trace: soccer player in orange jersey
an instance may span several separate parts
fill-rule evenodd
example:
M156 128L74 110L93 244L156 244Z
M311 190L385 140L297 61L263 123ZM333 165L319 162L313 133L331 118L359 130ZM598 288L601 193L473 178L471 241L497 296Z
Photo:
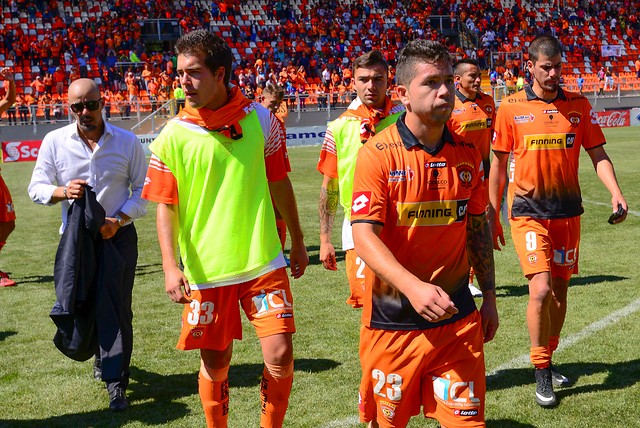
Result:
M578 272L580 217L583 210L578 178L578 165L581 147L585 148L592 161L598 176L612 196L613 212L620 211L615 223L624 221L628 207L616 180L613 166L603 147L606 142L589 101L580 94L565 91L559 86L562 67L562 49L556 38L547 35L536 38L530 45L527 66L533 78L533 84L522 91L503 99L497 114L493 150L495 155L490 172L489 187L490 206L489 218L492 223L494 248L498 250L505 242L499 215L501 199L506 180L509 153L513 152L514 162L508 195L510 225L515 248L528 283L530 297L527 309L527 321L531 343L530 358L535 367L536 389L536 402L542 407L550 407L556 404L553 386L565 386L571 382L552 365L552 355L558 344L567 309L567 294L570 277Z
M422 412L447 427L484 427L485 392L486 388L483 343L492 340L498 327L491 235L485 212L486 198L482 157L474 144L451 132L446 125L454 105L454 79L449 53L441 43L414 39L400 54L397 66L398 95L406 110L396 122L369 140L358 153L352 199L351 218L355 248L367 267L360 345L360 359L363 373L360 388L360 419L373 427L404 427L412 416ZM483 294L482 306L478 312L468 287L469 261L474 266Z
M200 28L184 35L176 42L177 68L180 83L186 94L186 107L168 123L150 146L153 152L142 197L158 202L157 227L165 277L165 290L172 301L184 304L179 349L200 349L199 393L208 428L227 428L229 408L229 372L234 340L242 338L241 309L254 327L262 348L264 367L261 381L260 427L281 428L288 406L293 379L293 349L292 336L295 331L293 301L285 263L276 231L271 195L287 224L291 239L291 277L298 278L304 274L308 261L293 190L286 171L283 148L285 135L278 119L261 105L246 98L237 86L229 85L233 55L226 41ZM176 254L178 244L185 269L179 267Z
M1 175L0 177L0 250L2 250L8 237L15 228L15 213L11 195ZM6 81L5 88L6 93L4 98L0 102L0 114L9 109L15 102L16 98L16 88L13 73L9 68L3 68L0 72L0 76ZM0 271L0 287L8 287L17 285L15 281L10 278L7 273Z
M281 106L283 105L284 95L284 88L271 82L267 82L263 91L262 106L269 110L278 118L284 132L286 134L284 121L287 111L286 104L284 110L285 113L283 117ZM274 203L274 210L276 218L276 225L281 244L283 251L286 241L286 223ZM285 152L286 171L291 172L286 146L282 148ZM289 261L285 256L285 260L289 263Z
M451 129L465 139L474 143L480 150L483 161L485 178L488 178L490 162L490 145L493 132L493 125L495 121L495 102L491 96L481 91L481 71L477 61L468 58L457 61L454 65L454 78L457 85L455 93L455 105L449 122ZM473 269L469 277L469 287L473 296L478 297L482 296L482 292L473 283Z
M357 97L340 117L328 124L317 168L323 175L319 201L320 235L320 260L326 270L337 270L336 253L331 238L334 220L338 206L342 206L345 215L342 230L342 247L345 252L345 266L350 288L350 294L346 303L355 308L362 308L365 283L364 273L365 267L361 258L355 253L349 218L355 164L357 153L366 141L378 132L395 122L404 108L393 104L387 94L388 84L388 65L381 52L374 50L360 56L354 62L354 85Z

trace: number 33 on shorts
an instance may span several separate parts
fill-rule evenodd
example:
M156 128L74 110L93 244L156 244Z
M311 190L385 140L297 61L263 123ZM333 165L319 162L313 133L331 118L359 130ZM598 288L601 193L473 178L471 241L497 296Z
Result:
M191 309L187 316L187 322L191 325L203 325L210 324L214 319L214 303L209 301L200 302L196 300L192 300L189 305Z

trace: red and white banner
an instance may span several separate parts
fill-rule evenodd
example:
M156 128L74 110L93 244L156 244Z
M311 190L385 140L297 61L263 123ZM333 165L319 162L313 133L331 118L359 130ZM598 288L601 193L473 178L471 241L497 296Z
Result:
M620 127L625 127L630 126L630 110L609 110L611 111L597 112L599 125L603 128Z
M2 142L2 158L3 162L12 162L33 161L37 160L38 152L42 142L41 140L28 140L24 141Z

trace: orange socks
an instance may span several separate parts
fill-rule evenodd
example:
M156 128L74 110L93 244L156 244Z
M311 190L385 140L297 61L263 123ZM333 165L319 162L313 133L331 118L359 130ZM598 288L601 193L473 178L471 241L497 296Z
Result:
M531 361L535 367L540 369L549 367L551 358L551 354L548 346L539 346L537 347L530 347L530 357Z
M208 379L201 371L199 375L199 393L204 411L207 425L208 428L227 428L227 424L229 407L229 396L228 373L229 367L215 370L211 373L212 379Z
M286 222L282 219L276 219L276 226L278 235L281 243L282 248L283 250L286 242L286 230L287 232Z
M559 336L550 336L549 339L549 346L550 356L552 356L554 352L557 348L559 343Z
M292 385L294 361L285 366L278 366L265 363L261 385L261 409L260 428L278 428L282 427L287 408ZM208 379L201 371L199 375L199 392L208 428L227 428L228 424L229 398L228 373L229 367L212 371L211 375L212 379Z
M285 366L278 366L265 363L261 385L261 409L260 428L277 428L282 427L287 408L292 385L294 361Z

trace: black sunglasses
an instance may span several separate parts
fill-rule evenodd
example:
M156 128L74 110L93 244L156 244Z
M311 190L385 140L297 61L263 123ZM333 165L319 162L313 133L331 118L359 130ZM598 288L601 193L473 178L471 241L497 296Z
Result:
M82 102L79 102L71 104L70 105L71 110L76 113L81 113L85 108L90 111L94 111L98 109L100 107L100 103L101 99L97 99L99 100L94 100Z

